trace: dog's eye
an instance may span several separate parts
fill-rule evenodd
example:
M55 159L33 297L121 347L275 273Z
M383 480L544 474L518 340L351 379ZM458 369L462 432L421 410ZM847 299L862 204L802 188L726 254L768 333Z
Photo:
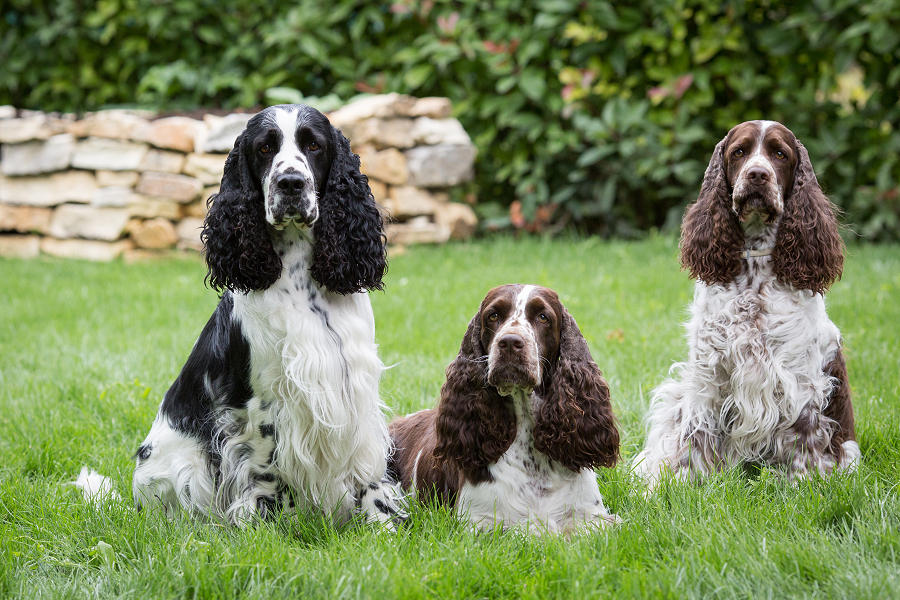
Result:
M492 323L497 321L499 317L498 313L494 312L495 313L490 313L488 317L488 321L492 322Z
M775 152L775 155L777 158L782 160L786 158L786 156L784 152L780 150L779 150Z
M739 148L733 152L733 156L738 157L744 156L743 155L744 153L742 149Z
M263 144L259 149L259 152L263 154L267 154L271 151L271 147L267 144Z
M546 314L542 313L538 316L538 320L543 324L545 324L549 323L549 319Z
M311 143L310 143L308 147L309 151L315 152L316 151L319 149L319 145L317 143L313 142Z

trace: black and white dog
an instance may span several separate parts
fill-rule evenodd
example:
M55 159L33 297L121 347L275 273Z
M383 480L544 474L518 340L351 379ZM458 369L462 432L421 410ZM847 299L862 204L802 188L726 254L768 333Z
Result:
M226 160L220 192L212 197L202 233L210 286L225 293L176 380L164 397L149 434L136 453L133 493L138 507L160 506L171 516L181 507L193 515L221 517L237 525L278 510L315 508L334 513L341 523L356 514L391 525L403 516L397 489L383 480L391 445L378 386L383 367L376 350L373 314L366 289L381 289L387 261L382 216L347 139L320 112L302 104L270 106L251 119Z

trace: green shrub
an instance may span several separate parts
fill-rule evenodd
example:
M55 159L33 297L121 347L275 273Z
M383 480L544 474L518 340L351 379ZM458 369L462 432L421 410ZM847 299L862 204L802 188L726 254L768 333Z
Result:
M524 219L539 229L550 218L588 231L630 236L652 227L677 227L684 205L695 197L712 148L736 122L762 117L785 122L808 147L822 184L859 233L870 239L900 240L900 130L900 0L817 0L798 3L694 0L669 1L637 0L626 5L568 0L522 1L400 1L380 6L358 0L253 1L249 0L103 0L95 2L10 0L0 22L0 50L7 60L0 74L0 102L48 110L91 110L105 105L134 104L171 108L254 106L291 95L351 97L357 93L390 91L452 98L457 115L478 145L477 185L481 211L493 225L509 223L509 204L518 199Z
M690 2L668 3L642 2L630 8L600 10L598 4L569 22L566 37L577 43L560 78L573 82L567 90L582 146L574 177L582 183L572 198L594 197L588 217L611 223L621 220L643 227L661 223L678 223L685 201L695 197L712 148L734 124L753 118L773 119L787 124L808 147L823 187L868 238L898 238L900 207L896 196L900 169L896 154L900 146L898 86L900 79L900 2L863 3L826 1L812 3Z

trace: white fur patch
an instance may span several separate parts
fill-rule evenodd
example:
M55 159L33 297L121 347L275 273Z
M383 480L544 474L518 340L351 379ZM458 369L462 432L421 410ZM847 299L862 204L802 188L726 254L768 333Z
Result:
M174 516L181 507L196 516L208 516L213 507L213 500L215 496L215 481L208 458L199 441L172 428L163 414L158 414L143 444L151 451L148 459L138 460L133 479L133 493L138 508L160 506L167 516Z
M315 506L333 506L352 501L358 487L380 479L385 471L389 440L384 412L386 408L379 398L378 384L383 367L374 344L374 318L366 292L344 296L324 291L309 282L310 244L299 243L292 246L283 259L285 274L270 289L246 294L235 294L234 319L239 322L251 348L251 385L261 401L271 405L272 421L277 424L276 469L286 484ZM296 276L288 275L293 266Z

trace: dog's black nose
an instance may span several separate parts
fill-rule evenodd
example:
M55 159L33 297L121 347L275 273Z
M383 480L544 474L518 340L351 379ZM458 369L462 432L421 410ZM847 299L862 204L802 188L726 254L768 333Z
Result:
M525 341L520 335L514 334L506 334L497 341L498 347L502 353L516 353L525 348Z
M747 173L747 177L750 182L754 184L760 184L768 182L770 178L770 173L766 169L759 167L751 167Z
M294 173L287 173L278 179L276 185L279 191L288 195L297 195L302 191L306 183L306 179L302 175Z

